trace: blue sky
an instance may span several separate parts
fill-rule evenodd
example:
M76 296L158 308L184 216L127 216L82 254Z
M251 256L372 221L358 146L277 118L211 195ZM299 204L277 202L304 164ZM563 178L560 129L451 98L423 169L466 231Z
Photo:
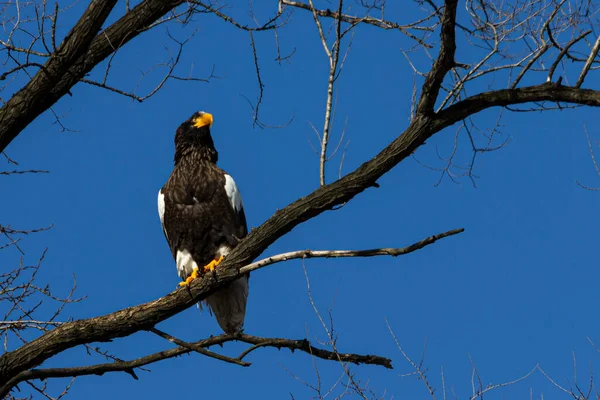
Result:
M478 157L475 168L477 188L465 177L456 184L446 178L436 187L439 175L410 157L380 180L380 188L367 190L340 210L326 213L298 227L267 249L265 255L300 249L350 249L405 246L430 235L463 226L466 232L400 258L309 260L305 261L315 303L325 316L331 306L340 351L383 355L393 359L394 371L372 366L353 367L356 377L385 398L427 397L425 387L414 377L401 377L413 370L399 352L387 328L386 317L405 351L418 361L427 342L425 361L431 382L441 399L441 367L448 391L465 398L471 392L471 356L485 384L514 380L539 364L561 386L573 381L573 359L576 355L578 382L587 388L589 365L599 359L587 337L600 343L600 324L592 311L598 302L597 238L598 194L579 187L575 181L600 187L589 154L583 125L597 138L594 110L581 109L544 113L505 113L500 141L511 138L505 148ZM183 40L197 28L184 53L179 72L205 78L214 69L219 78L206 83L171 81L156 95L142 104L81 83L54 107L66 126L78 132L60 132L49 112L34 121L6 150L23 168L48 169L51 174L2 177L1 222L23 230L54 224L50 231L26 238L22 245L27 263L35 263L44 248L49 249L38 279L64 295L76 275L79 294L88 298L67 308L65 316L88 318L154 299L174 289L179 280L156 213L156 194L172 170L173 137L176 127L198 109L211 112L215 119L212 131L222 167L234 177L243 196L249 226L257 227L277 210L318 187L318 159L307 141L317 144L309 123L322 127L328 65L310 13L299 10L279 33L284 53L296 50L290 61L277 65L273 34L256 34L265 93L260 113L264 122L275 125L294 120L282 129L255 129L246 97L255 100L258 93L249 36L211 15L202 15L185 28L170 26L171 35ZM338 363L315 361L303 354L267 349L249 355L250 369L192 355L155 364L136 381L123 372L76 379L70 397L92 399L140 397L148 399L214 397L309 398L313 393L291 375L316 384L315 364L325 387L334 383L342 371ZM411 43L399 33L359 27L338 85L337 112L332 141L335 145L346 117L348 146L342 170L345 174L371 158L408 126L413 73L398 48ZM252 274L245 332L262 336L325 339L324 332L309 302L302 263L296 259ZM172 46L161 27L134 39L115 59L111 85L133 90L142 71L168 57L161 44ZM189 342L221 332L213 318L192 308L158 326L163 330ZM170 343L144 332L103 346L126 360L171 347ZM558 397L562 394L538 372L523 382L498 392L491 397ZM436 153L450 153L457 127L450 127L427 142L415 155L422 164L443 166ZM45 366L74 366L103 361L78 348L49 360ZM404 22L419 17L418 9L401 10L389 4L386 17ZM0 251L3 272L16 266L20 255L13 249ZM226 9L229 14L247 20L247 4ZM329 163L328 180L336 179L340 153ZM147 90L161 78L153 72L141 84L140 91ZM478 119L479 124L494 124L497 113L485 112ZM65 26L81 13L81 4L65 15ZM222 351L233 356L245 347L230 343ZM471 155L464 145L459 162L466 163ZM591 74L585 86L593 88L599 83ZM269 15L271 8L257 9L258 18ZM61 381L50 386L60 392ZM1 160L3 170L13 168Z

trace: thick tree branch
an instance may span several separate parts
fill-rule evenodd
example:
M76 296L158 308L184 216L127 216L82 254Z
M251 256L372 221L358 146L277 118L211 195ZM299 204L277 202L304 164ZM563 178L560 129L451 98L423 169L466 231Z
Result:
M521 104L531 102L539 102L546 101L571 103L597 107L600 106L600 91L566 86L551 82L548 82L540 85L530 86L517 89L505 89L486 92L471 96L441 111L437 115L437 119L446 127L488 108Z
M212 358L216 354L205 349L210 347L233 341L237 341L254 345L243 352L236 358L224 357L230 360L235 360L238 365L249 367L250 363L242 361L249 353L260 347L286 348L292 351L298 350L325 360L342 361L357 364L365 364L378 365L389 369L393 367L390 359L374 355L363 355L347 353L337 353L312 346L308 340L302 339L267 338L243 334L235 335L220 335L190 343L180 341L160 331L156 330L160 336L176 344L181 343L178 347L158 352L129 361L118 361L88 366L61 368L34 369L22 372L0 387L0 395L5 396L7 390L22 382L40 379L75 377L91 375L102 375L109 372L124 372L130 374L134 379L138 379L134 369L143 367L153 363L193 352L208 352Z
M138 35L171 10L181 4L184 0L145 0L103 31L97 34L108 15L116 3L116 0L96 1L92 2L84 14L46 64L44 69L40 70L31 81L0 108L0 151L4 150L13 139L31 122L55 103L98 64L112 53Z
M54 101L40 111L40 105L56 84L68 70L74 61L87 53L90 44L101 28L117 1L113 0L93 0L82 16L67 35L58 48L24 88L14 95L0 110L0 149L4 150L10 141L31 121L56 101ZM25 123L29 114L32 118Z
M93 0L84 13L66 36L46 65L52 75L51 66L55 63L59 73L63 70L83 54L85 54L90 44L100 30L112 10L116 4L117 0ZM35 78L31 81L35 81L36 77Z
M426 78L422 88L421 97L417 107L417 113L426 115L433 113L434 107L444 78L448 72L455 66L455 62L454 58L456 50L456 45L455 34L457 6L458 0L446 0L442 20L442 24L440 38L440 48L438 56Z
M369 187L375 186L378 179L411 154L429 138L443 129L485 108L538 101L568 102L600 107L600 92L548 83L542 85L513 89L494 91L473 96L457 103L433 116L417 115L407 129L396 139L372 159L338 181L320 188L280 210L259 227L253 230L231 253L216 272L217 282L209 274L192 282L188 288L180 289L157 300L94 318L66 323L16 350L0 356L0 382L35 366L66 349L85 343L106 341L114 338L127 336L138 331L148 329L205 298L218 288L239 276L239 269L247 265L278 239L298 225L337 205L345 203Z

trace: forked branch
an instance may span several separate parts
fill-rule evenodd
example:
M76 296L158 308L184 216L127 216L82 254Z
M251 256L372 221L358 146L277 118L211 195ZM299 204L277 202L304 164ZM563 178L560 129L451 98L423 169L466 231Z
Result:
M356 364L366 364L377 365L392 369L391 359L374 355L364 355L348 353L339 353L320 348L314 346L306 339L267 338L243 334L229 335L225 334L189 343L178 339L155 328L149 330L177 345L178 347L154 353L128 361L117 361L108 363L77 367L33 369L20 373L0 387L0 393L6 393L7 389L25 381L40 380L55 378L76 377L90 375L102 375L109 372L124 372L137 379L136 369L164 360L193 352L222 360L245 367L250 366L250 362L243 361L250 353L259 348L270 347L279 349L286 348L293 352L297 350L325 360L341 360ZM206 349L216 345L222 345L233 340L253 345L234 358L221 355Z
M441 23L440 46L439 53L430 72L428 73L422 88L421 98L417 106L417 114L421 114L425 115L433 113L434 107L436 101L445 76L455 65L456 40L455 36L457 4L459 0L446 0Z

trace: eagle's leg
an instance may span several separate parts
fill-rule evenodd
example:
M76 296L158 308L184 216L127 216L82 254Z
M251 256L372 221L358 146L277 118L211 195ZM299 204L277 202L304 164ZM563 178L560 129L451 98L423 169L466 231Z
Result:
M224 257L224 256L220 255L219 259L211 261L210 263L203 267L204 273L214 271L217 266L223 261Z
M199 269L196 267L194 267L191 274L182 282L179 283L180 288L181 287L189 285L191 282L199 276Z

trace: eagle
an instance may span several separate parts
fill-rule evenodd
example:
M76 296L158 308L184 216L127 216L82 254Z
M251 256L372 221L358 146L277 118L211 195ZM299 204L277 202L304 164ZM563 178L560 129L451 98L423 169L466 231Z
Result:
M210 130L213 123L213 115L199 110L177 128L174 140L175 144L174 167L172 173L158 194L158 211L164 234L176 264L178 275L184 281L178 284L184 286L189 285L192 280L203 274L214 270L247 233L247 224L241 195L233 178L226 172L217 166L218 153L214 145ZM247 300L249 292L249 274L246 274L205 298L205 303L216 318L218 323L225 333L232 334L242 331L245 317Z

